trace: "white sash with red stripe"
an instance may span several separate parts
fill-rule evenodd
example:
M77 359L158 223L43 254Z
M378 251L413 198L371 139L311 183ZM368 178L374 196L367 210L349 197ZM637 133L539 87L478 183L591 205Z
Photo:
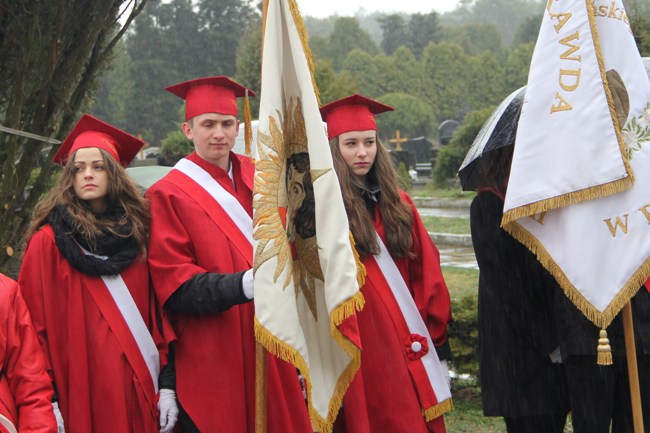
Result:
M439 402L451 398L451 392L447 384L445 377L445 372L441 365L426 325L421 316L410 292L399 270L378 233L376 236L378 244L380 248L380 253L374 257L392 292L406 323L411 334L417 334L426 337L427 342L430 349L426 354L419 359L422 363L425 369L429 381Z
M174 167L191 179L217 201L222 208L228 210L228 215L239 229L244 236L248 239L251 245L253 245L253 222L251 217L238 200L221 186L210 174L198 165L185 158L181 158Z
M117 275L101 276L101 278L115 302L135 341L151 375L155 392L158 393L158 378L160 371L160 361L158 349L147 326L144 321L140 312L127 286L120 274ZM94 254L86 250L80 246L84 253L104 260L108 257Z

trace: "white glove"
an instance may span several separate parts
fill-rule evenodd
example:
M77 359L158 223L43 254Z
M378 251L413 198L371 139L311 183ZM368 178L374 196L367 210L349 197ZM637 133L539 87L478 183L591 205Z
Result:
M177 404L175 391L168 389L161 389L159 392L158 409L160 413L160 433L168 433L172 431L178 419L179 411Z
M250 269L244 273L242 280L242 289L245 296L249 299L254 299L254 284L253 271L254 270Z
M451 389L451 377L447 360L441 360L440 363L442 367L445 379L449 388Z
M65 430L63 418L57 402L53 402L52 405L53 410L57 425L57 433L65 433Z
M557 364L561 364L563 360L562 360L560 347L558 346L554 351L549 354L552 363Z

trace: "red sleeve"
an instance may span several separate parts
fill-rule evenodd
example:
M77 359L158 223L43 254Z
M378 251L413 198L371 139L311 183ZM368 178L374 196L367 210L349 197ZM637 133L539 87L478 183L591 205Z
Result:
M7 321L7 343L5 359L6 364L3 373L7 375L8 382L13 395L18 413L17 429L22 433L55 433L57 429L51 402L53 391L50 379L45 369L44 357L31 321L29 313L16 283L12 282L7 293L8 316Z
M185 224L192 224L192 221L183 221L180 216L184 206L183 200L178 200L178 196L164 189L171 186L163 180L149 189L146 195L149 201L152 218L148 261L153 285L159 300L163 306L169 297L184 283L194 276L208 271L196 263L191 237L185 228Z
M413 212L413 225L412 229L413 243L412 250L415 254L415 259L409 260L409 286L420 313L429 330L430 335L435 345L440 346L447 342L447 324L452 320L449 291L444 280L440 265L440 257L439 252L430 237L411 199L403 192L402 199L408 204L412 206Z
M35 234L30 240L24 255L19 275L18 282L31 317L34 329L41 347L45 356L46 369L50 376L50 380L54 382L50 358L47 332L44 293L52 274L52 269L56 269L56 257L59 253L53 238L47 235L52 231L48 225Z

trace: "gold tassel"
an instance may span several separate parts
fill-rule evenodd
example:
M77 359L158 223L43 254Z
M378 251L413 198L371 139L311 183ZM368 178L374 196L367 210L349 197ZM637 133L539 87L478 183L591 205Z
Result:
M611 351L611 347L609 343L609 339L607 337L607 333L605 329L601 329L600 332L597 351L598 351L597 360L597 364L600 365L605 366L613 364L613 360Z
M364 265L356 248L356 243L353 236L350 230L349 235L350 243L352 248L357 268L357 281L361 289L365 284L365 280L367 273Z
M249 99L249 92L247 88L245 92L244 108L244 112L245 134L244 138L245 140L245 152L247 156L251 157L252 137L251 114L250 104Z

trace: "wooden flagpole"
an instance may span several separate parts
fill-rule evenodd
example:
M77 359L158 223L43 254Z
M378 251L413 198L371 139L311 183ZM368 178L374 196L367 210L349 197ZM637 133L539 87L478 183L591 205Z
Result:
M638 371L633 322L632 317L631 300L623 307L622 314L624 329L626 352L631 398L631 404L633 419L634 433L644 433L641 399Z
M268 394L267 361L267 352L260 342L256 340L256 376L255 389L256 395L255 406L255 433L267 433L267 398ZM262 14L261 55L263 60L264 41L269 0L264 0Z

